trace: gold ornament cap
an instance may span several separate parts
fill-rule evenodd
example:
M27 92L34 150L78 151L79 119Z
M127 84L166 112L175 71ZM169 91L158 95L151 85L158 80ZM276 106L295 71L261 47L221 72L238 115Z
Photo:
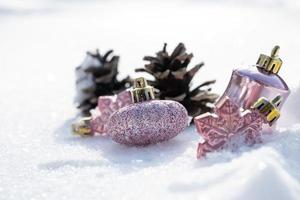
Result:
M278 108L278 107L281 103L283 98L281 97L283 96L278 95L271 101L264 97L259 98L253 105L252 108L257 109L260 113L264 115L270 126L271 126L278 120L280 116L280 112Z
M72 130L73 134L81 136L90 136L92 135L91 120L93 118L89 117L86 117L79 119L76 123L72 124Z
M134 79L133 88L131 92L132 96L133 102L136 103L144 101L146 101L150 100L155 99L154 93L154 89L152 86L148 85L147 81L142 77Z
M278 54L280 47L277 45L272 49L271 56L269 56L262 54L260 55L258 60L256 64L258 68L262 69L267 72L271 73L276 74L278 73L282 65L282 61L278 56Z

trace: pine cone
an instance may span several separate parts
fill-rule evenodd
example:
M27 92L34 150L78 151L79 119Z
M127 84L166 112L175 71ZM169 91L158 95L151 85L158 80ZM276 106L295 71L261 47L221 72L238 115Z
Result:
M158 52L155 57L147 56L143 59L151 63L145 65L145 68L141 68L134 70L137 72L146 72L150 74L154 77L154 81L149 81L149 83L157 89L157 98L164 100L174 100L179 102L184 105L188 112L190 116L196 116L202 113L211 111L211 107L207 103L214 103L218 97L218 95L211 92L211 88L206 88L215 82L215 80L208 81L201 84L195 88L196 89L191 90L191 81L200 68L205 64L201 63L189 70L187 70L188 65L193 57L193 54L187 54L186 49L183 43L179 43L170 56L166 49L167 44L164 44L163 50Z
M112 56L113 51L111 50L102 55L101 55L97 49L95 53L87 52L86 57L82 64L76 68L76 83L77 95L74 101L77 103L77 107L81 110L82 114L86 116L90 115L90 110L97 106L97 101L99 96L108 95L112 95L117 93L125 89L131 85L131 79L128 77L120 81L117 80L118 68L119 56Z

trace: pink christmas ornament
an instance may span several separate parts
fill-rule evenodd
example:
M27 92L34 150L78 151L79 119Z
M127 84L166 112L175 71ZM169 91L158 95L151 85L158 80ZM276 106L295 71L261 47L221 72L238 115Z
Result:
M174 101L164 100L150 100L146 101L132 104L122 108L115 112L110 118L107 128L110 137L115 141L122 144L143 146L168 140L174 137L184 130L188 123L188 117L186 109L179 103Z
M284 104L290 93L290 90L287 84L282 77L278 74L280 70L283 63L281 59L278 55L279 51L279 46L275 46L272 51L270 56L261 54L255 65L245 68L240 68L233 70L232 76L225 92L221 97L221 99L224 97L228 97L240 107L245 109L249 109L258 98L263 97L271 99L280 94L281 98L281 102L278 108L280 110Z
M168 100L154 100L154 90L152 86L149 86L144 78L137 78L134 82L133 90L131 92L134 103L124 107L115 112L110 118L107 127L107 131L110 137L115 141L122 144L131 145L146 145L160 142L168 140L179 134L188 124L188 115L186 110L182 105L177 102Z
M108 121L112 114L116 111L123 107L132 103L132 99L130 91L125 91L113 96L100 96L98 99L98 105L92 112L91 110L92 116L91 123L92 131L98 133L102 135L106 134L107 126Z
M243 145L251 145L261 142L261 131L264 123L267 123L266 119L265 119L263 114L257 109L253 109L245 110L241 111L241 108L227 97L222 99L222 101L218 103L214 109L214 113L206 113L196 117L194 120L197 130L202 137L203 137L204 141L199 143L197 153L197 159L204 157L208 151L209 152L221 150L227 148L234 150Z
M178 102L167 100L154 100L154 91L153 87L149 86L144 78L135 79L133 88L130 92L126 91L121 93L116 96L107 96L99 97L98 107L92 113L92 117L79 120L72 128L74 133L81 136L94 135L94 133L99 133L102 135L106 135L116 142L123 144L141 146L165 141L174 137L184 130L187 126L189 121L187 110Z
M262 129L266 133L272 133L274 126L272 126L280 116L280 110L290 93L288 86L278 73L282 65L282 61L278 56L279 46L275 46L272 51L270 56L261 54L255 66L245 69L241 68L233 71L231 78L226 90L219 100L215 105L214 114L207 113L199 116L194 119L198 131L203 137L204 141L199 144L197 157L201 158L208 152L214 151L226 148L237 149L241 144L250 145L261 142ZM268 100L274 98L271 102Z

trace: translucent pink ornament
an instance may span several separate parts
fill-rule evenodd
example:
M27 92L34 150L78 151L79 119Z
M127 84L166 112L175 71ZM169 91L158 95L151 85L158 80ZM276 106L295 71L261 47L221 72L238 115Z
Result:
M220 100L222 100L227 97L228 97L240 107L245 109L249 109L254 102L261 97L264 97L268 99L272 99L279 94L282 98L281 104L277 107L280 109L289 95L290 93L289 88L285 82L278 74L279 71L282 65L282 60L278 56L279 46L275 46L272 51L270 56L265 55L261 54L256 64L248 68L242 68L234 70L232 74L231 78L226 90Z

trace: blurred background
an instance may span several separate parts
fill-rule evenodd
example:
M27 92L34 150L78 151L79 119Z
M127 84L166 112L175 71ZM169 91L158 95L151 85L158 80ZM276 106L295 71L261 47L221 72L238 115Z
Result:
M131 0L127 1L115 0L0 0L0 76L2 94L19 95L27 96L31 90L35 94L30 96L45 96L52 94L71 107L71 101L74 94L74 68L80 64L84 58L86 51L98 48L103 52L109 49L114 49L116 54L121 56L120 67L120 77L133 74L135 68L141 67L146 63L141 59L146 55L152 55L162 48L164 42L168 43L169 52L180 42L184 42L187 48L187 52L192 52L194 56L190 67L202 61L206 64L196 76L194 82L214 79L218 80L212 90L221 94L224 90L230 77L232 69L245 65L255 64L260 53L269 54L273 46L277 44L281 46L280 56L285 61L280 74L292 89L299 85L298 64L298 52L300 52L300 2L296 0L256 0L252 1L240 0L215 0L211 1L199 0L172 0L161 1ZM11 99L7 98L7 104L11 103Z
M85 166L93 167L98 166L98 162L77 162L78 157L96 159L100 151L98 145L90 141L83 146L96 149L98 153L91 153L83 147L70 147L75 141L62 142L61 135L64 131L64 137L69 137L68 127L78 112L74 107L73 100L75 93L75 76L74 69L83 61L86 51L100 48L100 53L113 48L116 54L121 56L119 68L121 78L130 74L133 78L141 75L134 73L134 69L144 66L143 56L152 55L162 49L164 42L168 43L168 50L171 51L180 42L186 43L187 51L194 54L190 67L203 61L205 65L194 79L195 85L206 80L217 79L212 91L222 94L229 81L233 68L255 64L260 53L269 54L273 46L277 44L281 46L280 56L284 63L279 73L292 89L292 95L287 103L282 117L279 123L281 127L286 127L300 121L300 112L294 112L298 105L300 76L299 63L300 41L300 0L255 0L251 1L241 0L129 0L85 0L0 0L0 120L2 124L0 128L0 166L0 175L11 174L7 176L2 176L0 181L0 199L27 199L32 196L42 200L43 194L57 198L64 194L68 197L97 197L100 193L106 197L114 198L113 193L89 192L88 188L95 184L89 184L75 192L71 188L78 188L76 177L86 181L94 173L100 174L103 170L111 175L103 185L107 186L111 177L117 177L112 168L119 157L90 172L83 171ZM58 159L64 160L70 158L74 160L65 164L73 169L79 167L82 173L71 174L67 180L73 183L68 188L60 177L71 172L66 172L63 163L52 163ZM194 146L189 149L188 157L179 159L193 160ZM51 183L54 190L60 188L64 191L57 194L47 187ZM98 175L93 183L100 182L102 176ZM37 188L38 195L31 192L31 188ZM42 177L48 177L47 181L41 185ZM157 158L155 154L150 154L149 160ZM53 173L46 170L55 168L59 170ZM153 180L148 179L148 187L152 186ZM157 188L157 194L162 192ZM250 194L257 190L250 190ZM14 194L13 190L20 190ZM212 192L212 197L217 192Z

